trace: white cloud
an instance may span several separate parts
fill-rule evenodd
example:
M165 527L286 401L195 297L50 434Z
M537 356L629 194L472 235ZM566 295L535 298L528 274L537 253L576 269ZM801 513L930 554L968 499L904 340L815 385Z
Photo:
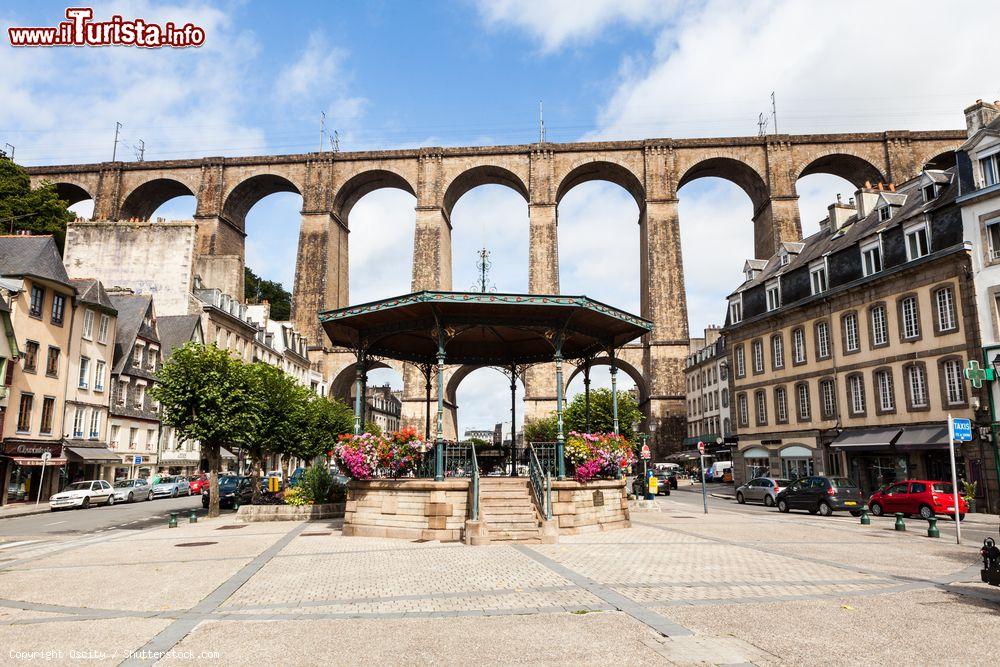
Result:
M382 189L371 193L359 200L349 214L349 291L351 304L361 303L410 292L412 281L412 260L416 201L413 196L400 190Z

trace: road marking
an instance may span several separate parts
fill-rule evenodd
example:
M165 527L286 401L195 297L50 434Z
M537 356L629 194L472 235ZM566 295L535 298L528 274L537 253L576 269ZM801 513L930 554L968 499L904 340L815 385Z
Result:
M44 526L52 526L61 524L66 523L65 519L64 521L53 522L53 523L44 524Z
M5 549L32 544L38 542L38 540L28 540L24 541L20 541L0 544L0 549Z

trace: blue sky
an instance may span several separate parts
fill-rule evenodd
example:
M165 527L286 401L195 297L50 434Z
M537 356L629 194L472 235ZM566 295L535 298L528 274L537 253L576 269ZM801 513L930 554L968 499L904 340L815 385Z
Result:
M419 146L535 142L539 101L544 100L547 140L755 135L758 113L769 111L769 93L776 91L781 132L962 128L962 109L977 98L1000 98L995 71L975 67L1000 15L996 3L957 2L946 12L935 2L832 3L617 0L467 0L458 2L376 2L101 3L94 12L202 25L208 33L204 47L179 51L118 48L14 49L0 45L0 78L5 96L0 108L0 142L15 144L18 161L27 164L86 162L110 159L115 120L125 123L119 155L133 160L132 145L144 139L147 159L311 151L319 146L319 113L326 111L328 128L338 130L342 150ZM613 184L587 183L571 191L559 206L561 287L638 311L638 234L636 205ZM750 201L738 188L724 181L703 178L680 190L680 209L691 334L723 317L721 297L738 283L742 260L753 252ZM475 250L485 243L493 253L493 281L500 290L521 291L527 288L527 206L517 194L498 186L483 186L462 197L454 211L454 287L470 288L475 279ZM363 199L351 213L351 300L357 302L408 290L411 253L414 199L405 193L381 190ZM296 195L273 195L256 206L248 217L247 261L257 272L291 286L301 198ZM502 420L504 378L487 370L470 375L459 391L461 428ZM798 181L804 231L811 232L839 191L849 196L851 186L833 176L814 175ZM0 24L53 25L62 19L65 3L8 1L0 9ZM186 219L193 211L193 198L179 198L164 205L156 216Z

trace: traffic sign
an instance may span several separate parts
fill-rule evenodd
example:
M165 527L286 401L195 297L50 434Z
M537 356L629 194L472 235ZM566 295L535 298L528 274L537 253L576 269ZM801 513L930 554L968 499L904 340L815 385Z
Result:
M705 450L705 445L703 441L699 441L697 444L697 448L698 448L700 454L704 454Z
M641 457L645 460L651 459L651 453L650 449L648 445L644 444L641 449Z
M142 464L143 458L141 455L134 455L133 458L133 465L138 465Z
M972 429L971 420L969 419L954 418L952 421L952 432L951 436L952 440L959 442L968 442L972 441Z

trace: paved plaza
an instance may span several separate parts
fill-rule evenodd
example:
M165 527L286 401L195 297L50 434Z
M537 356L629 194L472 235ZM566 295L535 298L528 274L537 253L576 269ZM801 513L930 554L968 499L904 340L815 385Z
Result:
M564 664L798 664L820 660L846 664L995 664L1000 648L1000 592L978 582L978 548L924 537L918 526L899 534L885 521L862 527L849 520L718 509L705 516L689 493L658 501L662 511L635 512L631 529L561 538L557 545L494 545L489 547L340 536L338 522L235 524L232 516L141 531L118 531L0 551L0 642L3 664L181 664L194 662L214 664L468 664L478 662Z

